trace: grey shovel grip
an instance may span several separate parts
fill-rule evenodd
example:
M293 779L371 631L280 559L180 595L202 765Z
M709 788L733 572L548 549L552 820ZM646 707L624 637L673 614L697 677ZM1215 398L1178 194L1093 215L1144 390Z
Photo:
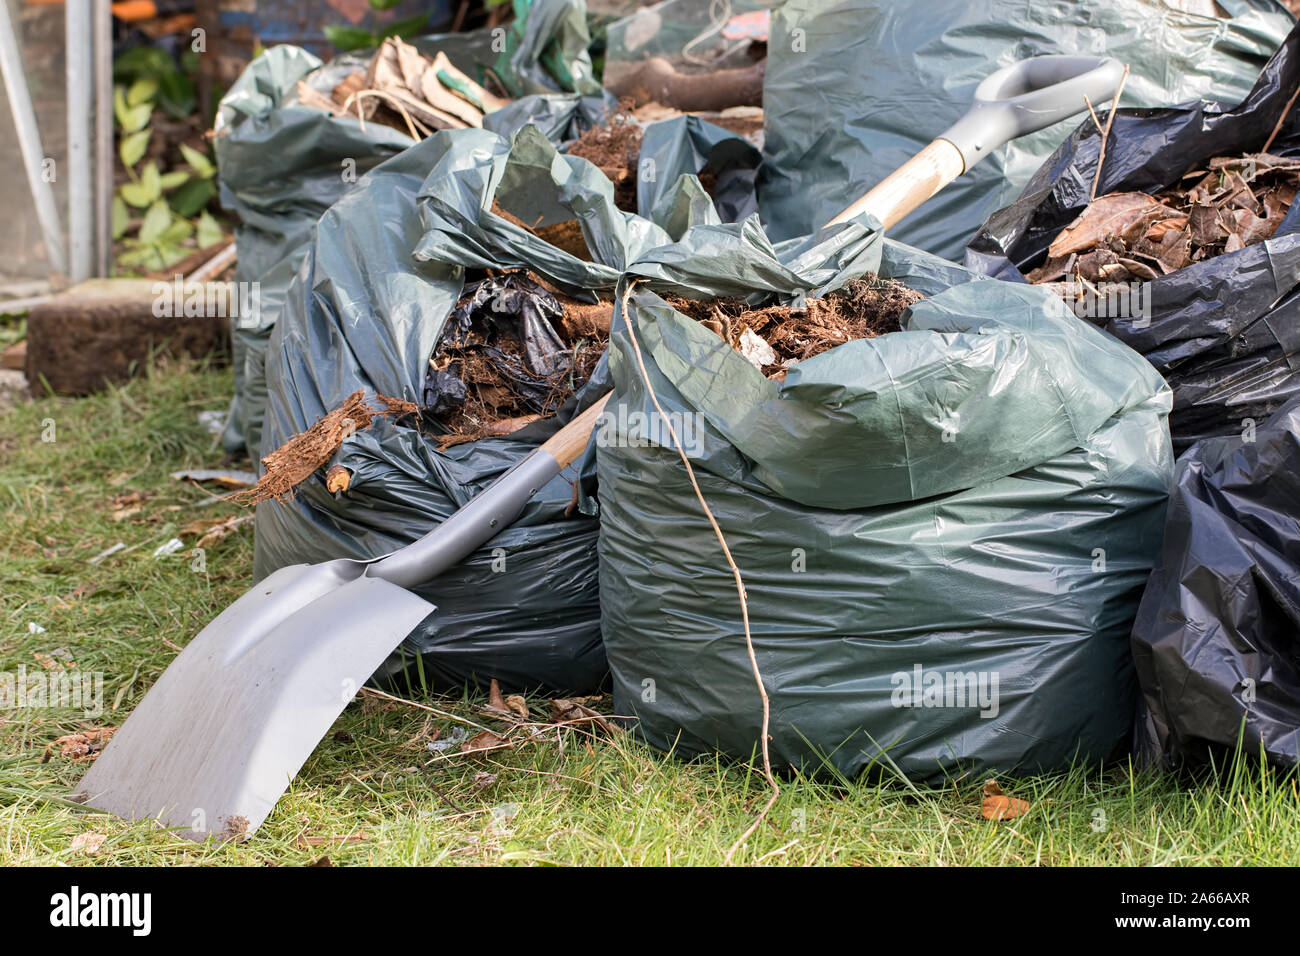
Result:
M1123 65L1115 59L1089 56L1043 55L1017 62L988 76L975 90L973 106L957 123L939 137L953 144L962 155L967 170L999 146L1020 136L1043 129L1087 109L1085 95L1096 109L1112 98L1123 74Z
M369 565L364 573L369 577L377 577L404 588L413 588L430 580L461 561L514 522L532 497L561 471L560 465L549 452L539 448L517 464L435 529L417 541Z

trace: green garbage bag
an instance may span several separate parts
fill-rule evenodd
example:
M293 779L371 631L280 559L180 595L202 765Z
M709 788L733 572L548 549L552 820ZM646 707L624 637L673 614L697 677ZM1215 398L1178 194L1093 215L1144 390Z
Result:
M636 365L629 333L634 328L657 399L684 440L702 491L744 576L754 647L772 708L773 763L853 775L882 766L924 782L964 774L1052 769L1111 756L1129 741L1137 690L1127 635L1158 548L1173 466L1168 433L1169 389L1140 355L1075 318L1043 290L983 279L922 252L878 237L857 220L808 239L772 244L753 218L739 225L701 225L633 262L618 294L630 293L606 353L615 389L596 439L602 632L613 677L616 713L631 716L649 743L688 756L714 750L748 758L758 746L761 708L747 655L734 580ZM867 270L900 280L928 296L903 315L902 331L848 343L794 365L782 384L768 379L709 329L675 311L649 286L707 295L770 292L785 300L828 293Z

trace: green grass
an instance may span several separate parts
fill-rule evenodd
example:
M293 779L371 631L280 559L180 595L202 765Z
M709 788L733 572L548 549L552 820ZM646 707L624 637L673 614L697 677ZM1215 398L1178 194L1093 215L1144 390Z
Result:
M438 760L425 747L432 734L449 732L452 722L413 708L368 698L351 704L254 839L236 844L192 844L145 824L130 824L65 801L87 764L42 756L53 738L88 727L118 725L185 641L248 586L253 532L248 524L208 550L203 571L194 570L192 533L179 554L154 559L155 549L197 518L239 514L239 508L168 477L174 469L221 466L222 453L196 423L199 410L224 408L231 386L229 373L176 366L86 400L43 398L0 415L0 672L40 668L36 655L66 649L79 670L104 672L104 714L92 720L71 709L0 710L0 864L307 864L327 855L336 864L717 864L767 794L760 776L746 766L719 760L684 762L655 751L624 734L610 741L568 732L563 741ZM898 783L789 780L768 821L736 857L737 862L783 864L1219 864L1294 864L1300 860L1300 799L1295 778L1244 759L1196 782L1116 768L1002 782L1008 792L1032 802L1027 816L997 825L980 818L980 782L917 793ZM439 707L482 722L481 699L433 701ZM105 837L96 856L72 848L74 838L89 832ZM135 514L123 514L120 495L147 494ZM87 560L119 541L129 547L95 565ZM51 418L57 442L41 441Z

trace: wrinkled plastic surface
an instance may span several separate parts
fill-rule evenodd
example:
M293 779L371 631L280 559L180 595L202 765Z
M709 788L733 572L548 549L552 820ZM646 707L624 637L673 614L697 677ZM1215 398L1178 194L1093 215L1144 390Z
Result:
M1160 558L1147 586L1133 632L1133 654L1148 711L1139 728L1139 740L1148 756L1169 762L1198 761L1240 748L1248 757L1264 752L1272 761L1291 768L1300 763L1300 399L1293 399L1248 436L1208 439L1192 447L1180 460Z
M255 462L260 456L266 387L264 363L268 339L282 307L285 292L301 264L314 222L370 169L414 143L405 133L379 123L362 124L354 117L337 117L298 102L297 83L302 80L326 95L351 72L366 69L367 55L347 53L326 64L302 48L281 44L252 61L219 105L215 145L223 207L238 214L236 282L259 282L260 300L256 313L243 317L233 333L235 393L223 442L229 452L245 448ZM574 77L592 76L586 49L582 0L536 0L525 4L509 59L497 63L491 30L423 37L412 42L426 54L443 51L460 70L483 77L485 67L495 64L495 74L515 90L549 94L541 104L527 97L488 117L485 125L509 133L522 121L550 122L548 133L569 139L600 115L601 90L589 80L578 83Z
M671 241L666 229L614 207L612 183L590 162L561 154L535 125L526 125L509 140L487 129L439 132L374 170L320 219L271 339L268 361L267 448L300 432L358 388L421 402L429 361L464 290L466 268L528 269L592 301L597 290L608 301L623 267L642 252ZM597 522L580 511L568 515L579 470L573 467L547 485L528 505L522 518L464 563L417 591L438 607L378 673L382 680L443 688L497 678L504 687L580 691L596 688L607 671L600 639L596 556ZM587 386L556 415L501 439L486 439L438 451L432 437L382 418L346 440L333 460L353 472L349 491L336 497L326 490L322 470L307 480L293 499L258 507L255 571L259 579L282 565L333 558L380 556L430 531L609 387L603 359ZM585 262L491 212L494 199L528 222L580 218L595 259ZM697 180L688 177L679 184L682 201L668 204L679 226L719 220Z
M654 413L624 323L633 321L655 393L687 445L701 488L743 573L757 661L772 703L772 762L818 769L824 760L847 776L888 765L919 781L951 774L1054 768L1109 756L1128 742L1137 692L1128 645L1133 614L1159 545L1173 464L1166 430L1169 390L1140 355L1070 315L1045 291L986 280L926 254L876 237L860 221L835 227L806 242L771 245L753 219L738 225L702 225L632 265L656 286L720 294L769 290L788 300L801 292L823 294L867 269L899 279L929 297L909 310L903 331L847 344L795 365L783 384L768 380L712 332L675 312L652 291L633 290L627 317L619 315L607 357L616 389L607 407L613 423L597 440L602 626L614 682L616 712L639 717L639 731L653 744L687 756L715 749L748 758L758 745L761 708L748 661L734 582L666 430L648 427ZM969 675L990 701L969 706L894 706L917 667L922 675Z
M1190 266L1143 284L1141 296L1150 313L1100 320L1107 331L1142 354L1160 371L1175 392L1170 427L1176 454L1205 437L1235 435L1260 422L1300 390L1300 205L1295 203L1271 239ZM1252 92L1236 107L1220 111L1201 104L1164 110L1121 110L1116 112L1097 195L1120 191L1156 192L1177 182L1186 171L1204 168L1210 158L1260 151L1300 82L1300 30L1298 26L1262 71ZM1021 273L1043 262L1050 242L1086 207L1098 161L1101 136L1090 120L1082 123L1040 169L1017 201L993 215L972 241L965 258L969 267L1012 281L1024 281ZM1269 149L1275 155L1300 157L1300 111L1292 110Z
M232 331L235 392L223 441L228 452L247 447L255 461L259 456L262 410L265 403L264 359L267 340L282 307L285 293L300 265L315 221L336 201L341 198L366 171L412 144L409 136L380 124L367 124L364 131L355 119L334 117L318 109L299 105L295 88L300 79L326 94L351 71L362 68L363 60L349 54L324 67L319 59L298 47L284 45L270 49L252 62L223 98L217 116L215 146L223 208L238 214L236 282L260 284L256 311L244 316ZM351 161L355 168L346 170L344 161Z
M773 9L765 91L765 155L759 197L764 219L775 239L801 235L830 219L952 124L968 109L975 86L991 72L1016 60L1042 53L1110 55L1132 66L1122 102L1139 107L1168 106L1204 96L1231 105L1247 93L1261 67L1291 29L1292 17L1273 0L1222 0L1230 19L1178 11L1157 0L1065 0L1044 4L985 0L956 4L943 0L788 0ZM991 213L1015 199L1038 167L1077 123L1069 120L1004 146L890 231L891 237L959 262L964 244Z

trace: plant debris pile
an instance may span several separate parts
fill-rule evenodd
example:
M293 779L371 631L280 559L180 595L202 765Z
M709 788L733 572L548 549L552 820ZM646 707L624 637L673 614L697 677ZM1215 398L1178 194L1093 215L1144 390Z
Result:
M1187 172L1178 184L1152 196L1133 192L1113 193L1095 199L1050 245L1046 262L1025 275L1030 282L1039 284L1072 279L1095 284L1153 279L1201 261L1269 239L1283 221L1300 185L1300 160L1259 153L1211 159L1207 168Z
M529 224L504 208L494 199L491 208L492 213L524 229L546 242L584 261L592 261L592 256L579 222L573 219L545 226Z
M376 395L383 407L377 410L368 403L362 390L356 390L339 406L328 413L303 432L295 436L261 459L265 471L256 486L236 496L236 500L254 503L291 496L299 484L332 458L346 437L369 426L377 415L387 415L396 418L417 412L419 408L411 402L382 395Z
M637 174L643 129L633 112L631 99L625 99L620 104L619 109L611 114L605 124L585 130L576 141L569 145L568 154L586 159L598 167L615 186L614 202L622 211L635 213L637 209Z
M424 414L447 433L438 439L441 449L486 437L507 435L554 412L588 380L605 349L608 336L608 317L602 324L594 312L608 312L608 306L587 306L569 301L525 272L513 272L484 279L467 286L431 359L424 387Z
M900 320L905 310L924 296L898 281L872 275L859 278L825 298L806 300L801 307L771 306L755 309L734 298L699 301L674 297L668 300L673 308L711 329L768 377L781 382L791 366L851 340L874 337L900 330Z
M440 130L482 126L482 117L510 102L493 94L454 66L442 51L431 59L397 37L389 37L375 52L366 71L351 73L327 95L301 80L298 85L299 101L337 114L355 116L363 123L371 121L404 131L418 141Z

